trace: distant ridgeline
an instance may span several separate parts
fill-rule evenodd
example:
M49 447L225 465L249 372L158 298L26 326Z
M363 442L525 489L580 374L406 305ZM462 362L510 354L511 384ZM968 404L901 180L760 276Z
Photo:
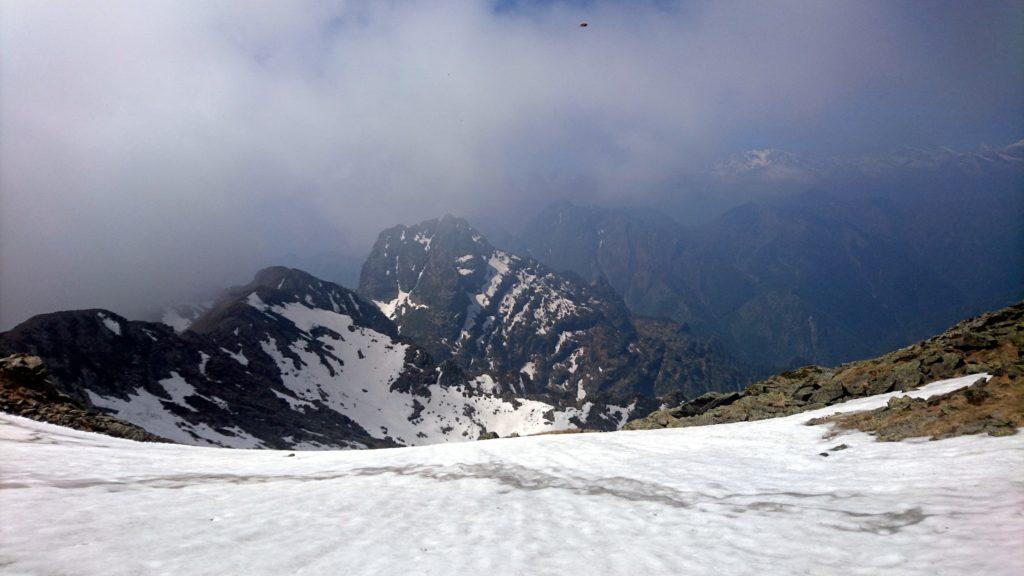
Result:
M871 163L840 166L783 165L778 168L812 173L818 178L806 193L751 195L757 201L723 209L720 215L701 225L683 226L671 217L691 210L586 207L561 201L546 208L505 244L559 271L572 271L584 278L605 278L633 313L668 318L688 325L698 335L715 338L733 356L768 373L811 364L831 365L878 355L936 333L960 319L1005 306L1024 297L1024 145L1024 140L1008 147L971 154L938 153L885 157ZM786 159L758 156L756 162L724 167L724 178L750 178L756 189L772 189L761 172Z
M875 361L830 369L812 367L774 377L736 393L752 374L715 340L672 321L635 316L606 281L585 281L572 272L560 273L530 258L495 248L464 220L449 217L383 231L363 266L358 293L292 268L265 268L246 286L230 290L211 306L193 307L188 315L171 314L175 327L155 322L130 321L106 310L63 311L34 317L0 336L0 366L0 407L5 411L73 427L137 439L244 448L316 449L385 447L524 435L576 429L613 430L628 426L658 426L760 418L828 404L845 398L911 387L975 370L1010 370L1020 362L1021 304L957 327L948 334Z

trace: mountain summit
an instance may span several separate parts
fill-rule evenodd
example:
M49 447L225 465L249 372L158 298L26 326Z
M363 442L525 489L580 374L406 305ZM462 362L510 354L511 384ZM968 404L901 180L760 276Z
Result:
M617 420L642 403L668 391L661 373L671 368L653 333L641 333L622 301L604 281L586 282L572 273L558 273L532 259L496 249L463 219L448 216L411 226L397 226L381 233L363 269L359 289L396 323L401 334L423 344L436 357L450 359L472 376L493 382L497 391L547 396L562 404L607 406ZM692 355L694 362L704 361L715 352L710 347ZM717 386L734 386L737 376L724 373ZM708 386L711 375L698 374L702 386ZM601 426L599 421L588 421L588 425Z

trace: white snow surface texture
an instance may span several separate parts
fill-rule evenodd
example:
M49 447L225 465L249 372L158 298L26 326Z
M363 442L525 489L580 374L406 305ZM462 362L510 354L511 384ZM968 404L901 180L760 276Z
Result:
M826 426L804 426L813 416L882 406L893 393L774 420L669 430L547 436L369 451L299 452L236 450L130 442L0 414L0 574L364 574L758 574L1024 575L1024 433L1008 437L969 436L937 441L878 442L858 431L825 441ZM971 384L977 375L933 384L910 394L925 397ZM818 454L841 442L850 447L823 457Z
M513 402L493 394L494 380L486 375L464 385L444 386L439 382L429 386L425 396L391 389L405 368L406 345L368 328L354 326L353 318L337 311L313 307L300 301L269 306L254 292L247 297L247 303L264 314L281 316L300 330L300 337L286 346L292 356L302 360L297 365L270 336L259 343L263 351L276 363L285 390L273 390L294 411L303 412L317 401L354 421L376 439L390 438L403 446L474 440L487 431L503 436L526 435L576 428L573 419L586 420L593 404L587 402L581 407L560 407L540 401L520 398ZM264 442L237 426L226 435L205 424L193 424L174 413L172 404L194 412L188 398L198 396L223 406L223 400L200 395L192 384L175 371L159 382L170 399L162 398L142 388L130 392L127 399L105 397L87 390L91 403L152 433L182 444L238 448L265 448ZM294 449L365 448L355 441L342 446L292 441ZM316 341L331 348L335 358L322 358L312 351ZM242 353L221 347L222 351L246 367L251 360ZM607 410L619 414L624 425L631 408L611 406ZM328 328L329 334L314 335L315 328ZM101 316L102 321L120 329L114 320ZM203 355L199 366L202 373L209 358Z

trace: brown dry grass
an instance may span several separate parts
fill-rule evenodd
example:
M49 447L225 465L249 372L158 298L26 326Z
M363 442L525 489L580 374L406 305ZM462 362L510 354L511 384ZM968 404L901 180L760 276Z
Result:
M875 410L836 415L810 420L809 425L834 423L833 435L844 429L854 429L870 433L883 441L895 441L916 437L929 437L934 440L969 434L1011 435L1024 425L1024 378L1013 378L1004 375L993 378L984 384L978 383L966 388L928 399L893 398L887 406Z

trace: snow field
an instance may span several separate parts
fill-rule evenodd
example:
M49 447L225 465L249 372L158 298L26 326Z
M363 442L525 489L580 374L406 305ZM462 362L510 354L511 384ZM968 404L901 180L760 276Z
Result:
M884 405L889 394L779 419L683 429L546 436L372 451L296 452L233 450L129 442L0 414L0 574L562 574L583 571L589 574L1024 574L1024 538L1024 435L881 443L858 431L825 441L826 426L804 426L811 417ZM933 384L912 394L924 397L973 383L978 375ZM850 447L823 457L818 454L841 442Z

